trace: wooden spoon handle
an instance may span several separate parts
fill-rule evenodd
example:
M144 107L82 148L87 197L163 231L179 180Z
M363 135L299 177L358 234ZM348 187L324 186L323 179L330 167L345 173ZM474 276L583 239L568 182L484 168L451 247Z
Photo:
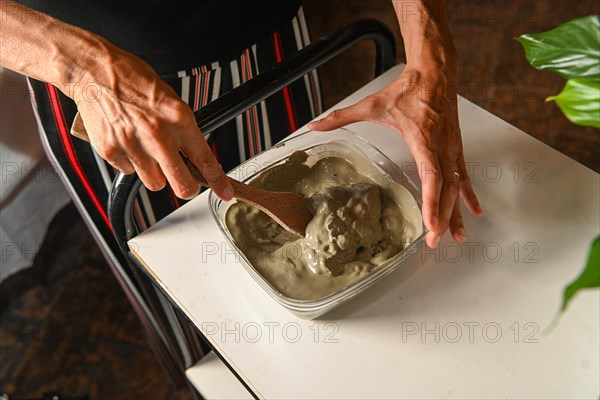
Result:
M284 206L283 204L279 204L283 199L283 193L264 190L241 182L233 178L227 176L231 183L234 191L234 197L245 202L253 205L273 216L275 215L270 210L278 205ZM181 156L192 175L200 184L206 187L209 187L206 179L193 163L182 153L180 152ZM279 218L275 217L278 220L279 222Z
M248 202L254 205L259 205L259 203L269 202L267 201L263 201L271 197L271 192L265 191L255 187L248 185L230 177L227 177L231 182L234 192L234 197L241 200ZM195 179L202 185L206 187L210 187L206 179L193 163L182 153L180 153L186 165Z
M180 153L180 154L185 163L193 177L203 186L207 187L208 188L210 187L207 181L203 175L190 160L181 152Z

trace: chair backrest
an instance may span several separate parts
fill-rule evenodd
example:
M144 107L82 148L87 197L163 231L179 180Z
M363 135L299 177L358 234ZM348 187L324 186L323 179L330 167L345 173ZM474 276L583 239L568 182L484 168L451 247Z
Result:
M385 25L375 19L368 19L355 22L336 32L320 39L286 59L270 70L259 75L213 101L195 113L197 123L206 138L215 130L235 117L324 63L358 42L367 39L372 40L376 47L375 77L396 65L396 60L394 36ZM108 215L117 241L124 255L130 259L127 241L137 234L133 216L133 205L142 183L137 174L125 175L119 172L113 182L108 203Z

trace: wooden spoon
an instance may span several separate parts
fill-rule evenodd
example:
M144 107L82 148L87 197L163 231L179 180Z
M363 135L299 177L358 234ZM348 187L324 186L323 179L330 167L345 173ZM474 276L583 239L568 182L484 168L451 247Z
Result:
M290 192L277 192L269 191L245 184L230 177L228 177L232 185L235 198L257 207L268 215L284 228L293 233L304 237L306 227L313 216L308 209L304 197L296 193ZM71 130L71 134L83 140L89 141L89 139L82 120L78 111L75 117ZM181 151L180 154L193 177L203 186L210 187L202 174L196 167Z
M313 217L306 205L304 197L296 193L290 192L277 192L264 190L241 182L230 177L228 177L232 185L235 198L259 208L287 230L304 238L306 227ZM186 165L195 179L203 186L210 187L202 174L188 158L181 154Z

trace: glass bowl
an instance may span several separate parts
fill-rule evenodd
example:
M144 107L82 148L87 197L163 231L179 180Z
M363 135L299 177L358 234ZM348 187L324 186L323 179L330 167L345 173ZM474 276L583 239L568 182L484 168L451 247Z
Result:
M309 156L308 165L314 160L328 156L344 157L344 154L358 155L368 161L371 172L383 174L402 185L414 199L415 206L421 215L421 192L419 186L392 161L375 147L350 130L344 128L326 132L309 131L292 136L273 147L249 159L232 171L229 175L243 182L249 182L266 169L283 162L296 150L305 150ZM424 239L427 230L421 221L421 234L412 242L406 244L403 250L377 267L369 274L360 278L344 288L325 297L315 300L299 300L291 298L281 293L259 273L236 244L225 222L225 215L229 206L237 200L223 201L211 191L209 198L210 209L217 224L235 251L241 263L258 284L276 301L294 314L302 318L311 319L321 315L362 292L393 271L403 263L407 256L416 252L418 247Z

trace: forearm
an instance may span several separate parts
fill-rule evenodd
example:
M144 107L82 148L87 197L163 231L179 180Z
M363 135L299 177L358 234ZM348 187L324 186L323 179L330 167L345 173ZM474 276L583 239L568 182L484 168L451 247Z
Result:
M67 95L73 97L68 89L71 84L81 81L98 63L98 51L106 47L105 41L92 33L71 25L64 23L49 16L30 9L12 1L0 0L0 65L25 75L54 84Z
M407 62L411 64L427 64L439 67L456 69L457 57L445 14L444 0L392 0L401 30L407 56Z

